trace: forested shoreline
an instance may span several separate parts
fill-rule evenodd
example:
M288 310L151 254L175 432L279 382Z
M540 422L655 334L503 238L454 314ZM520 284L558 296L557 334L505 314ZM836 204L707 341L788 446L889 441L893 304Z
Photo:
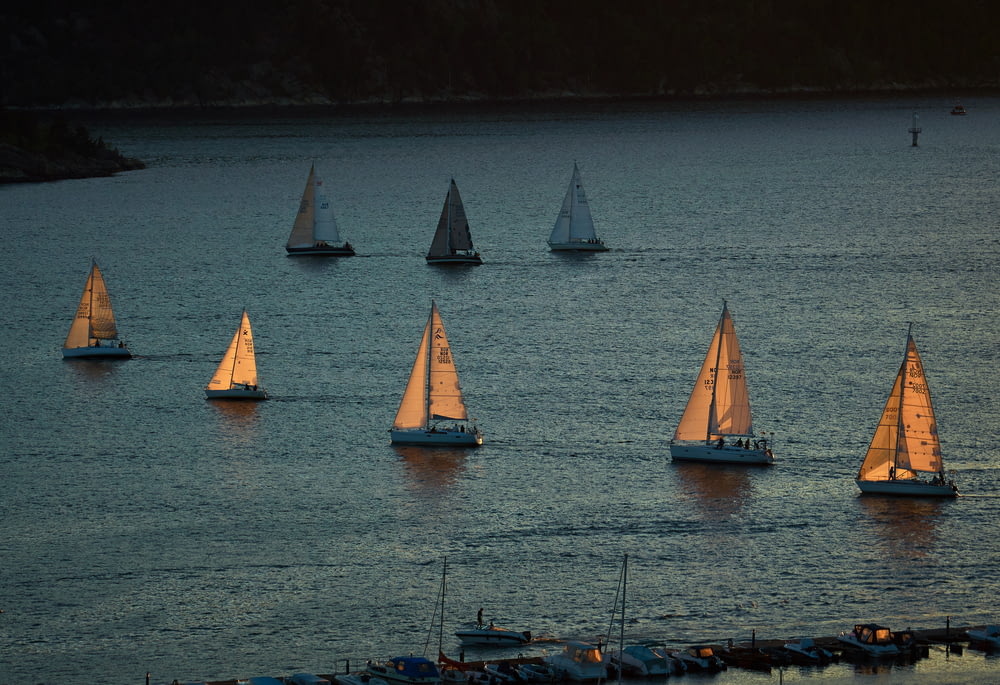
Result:
M41 1L0 9L0 94L0 106L33 108L216 107L221 106L496 101L598 97L696 97L705 95L865 92L913 89L979 89L1000 86L1000 48L994 37L1000 6L986 0L943 3L924 0L870 2L851 0L685 0L608 3L595 0L518 2L498 0L289 0L283 3L179 0L171 3L109 1L88 6L63 0Z

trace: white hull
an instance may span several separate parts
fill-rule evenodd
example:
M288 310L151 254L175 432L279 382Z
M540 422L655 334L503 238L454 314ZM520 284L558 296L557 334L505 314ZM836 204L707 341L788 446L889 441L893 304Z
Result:
M839 636L838 641L845 645L864 651L868 655L877 657L898 655L900 651L898 646L894 644L876 644L862 643L850 636Z
M255 390L240 388L233 388L226 390L205 390L207 399L231 399L254 400L264 400L268 398L265 390L261 388Z
M759 465L769 465L774 463L774 459L768 450L752 449L747 449L735 446L725 446L721 448L714 445L694 444L671 444L670 451L673 460L740 464Z
M607 251L610 249L602 242L596 242L572 241L574 242L560 243L547 242L551 251L597 252Z
M128 348L121 346L87 346L89 347L63 348L63 354L64 358L128 358L132 356Z
M353 256L356 254L353 248L345 244L344 246L319 246L297 247L285 247L289 256Z
M879 494L909 496L955 497L958 493L954 485L949 483L933 483L911 480L873 481L855 480L858 486L864 494Z
M481 433L450 430L413 429L411 430L390 430L391 442L395 444L410 445L459 446L482 446L483 440Z
M509 630L484 628L456 631L456 635L463 646L487 646L504 647L525 645L530 641L530 635L523 633Z
M987 645L992 649L1000 649L1000 629L996 626L988 626L983 630L977 630L975 629L967 631L968 638L972 641Z

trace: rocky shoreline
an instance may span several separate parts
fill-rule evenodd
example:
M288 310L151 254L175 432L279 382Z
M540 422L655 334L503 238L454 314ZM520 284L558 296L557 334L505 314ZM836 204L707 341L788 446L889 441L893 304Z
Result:
M125 157L114 150L103 149L90 156L86 156L70 151L63 151L53 154L29 151L10 144L0 143L0 183L43 182L59 180L99 177L108 177L120 172L146 168L141 160Z

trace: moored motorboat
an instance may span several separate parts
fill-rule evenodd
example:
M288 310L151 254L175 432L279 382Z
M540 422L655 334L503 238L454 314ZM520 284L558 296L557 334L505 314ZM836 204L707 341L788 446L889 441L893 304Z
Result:
M728 668L725 663L715 652L713 647L706 645L692 645L686 649L675 653L677 658L683 661L687 667L687 671L718 672Z
M607 679L607 669L598 647L591 644L577 641L570 641L565 644L562 651L545 657L545 662L552 667L558 677L579 682L590 682Z
M487 626L477 626L467 629L457 630L455 634L463 646L486 646L507 647L528 644L531 640L531 631L514 631L495 626L491 623Z
M530 683L548 683L555 680L555 672L548 664L542 663L524 662L517 664L516 667L524 680Z
M666 657L656 652L646 645L629 645L622 650L620 655L616 653L612 655L611 661L614 666L620 661L623 674L643 677L669 675L672 670Z
M788 653L794 663L817 664L825 664L830 662L833 658L833 654L829 651L818 646L812 638L803 638L797 642L790 642L783 645L784 651Z
M366 670L372 675L385 680L391 685L437 685L441 682L440 673L434 663L424 657L405 656L407 657L396 657L383 662L373 662L368 664Z
M972 629L967 631L967 635L970 641L988 646L992 649L1000 649L1000 625L988 625L981 629Z
M508 661L501 661L493 663L484 663L484 671L498 682L503 683L519 683L526 682L524 678L518 670Z
M348 673L335 675L334 679L338 685L388 685L387 681L368 672L363 672L359 673Z
M309 673L297 673L285 678L286 685L332 685L330 681L327 679L317 675Z
M846 646L861 650L871 656L894 656L900 653L900 641L889 628L875 624L856 624L853 631L842 633L836 639Z

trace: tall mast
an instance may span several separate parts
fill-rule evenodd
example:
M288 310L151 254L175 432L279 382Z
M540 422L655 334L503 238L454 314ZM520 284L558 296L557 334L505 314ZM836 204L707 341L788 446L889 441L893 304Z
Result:
M719 363L721 358L722 336L723 324L727 305L724 299L724 307L717 326L718 336L717 350L711 394L711 399L709 413L709 424L706 428L706 442L711 438L711 422L712 418L716 413L716 396L717 382L719 375Z
M908 372L908 357L909 345L911 338L912 326L912 322L908 322L908 329L906 345L904 352L904 356L900 373L900 383L899 400L897 410L897 417L896 436L893 455L893 479L895 479L896 468L898 468L898 458L900 447L900 441L903 437L904 424L903 419L904 390L906 386L906 380Z

